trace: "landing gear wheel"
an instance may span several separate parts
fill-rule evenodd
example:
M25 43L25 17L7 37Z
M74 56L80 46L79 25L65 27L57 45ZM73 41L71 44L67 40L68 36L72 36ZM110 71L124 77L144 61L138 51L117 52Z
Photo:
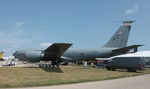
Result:
M115 71L115 68L112 68L113 71Z
M110 66L106 66L107 70L111 70L111 67Z
M130 72L136 72L136 70L135 69L127 68L127 71Z
M56 67L54 66L58 67L61 63L61 61L52 61L51 65L53 66L51 67Z

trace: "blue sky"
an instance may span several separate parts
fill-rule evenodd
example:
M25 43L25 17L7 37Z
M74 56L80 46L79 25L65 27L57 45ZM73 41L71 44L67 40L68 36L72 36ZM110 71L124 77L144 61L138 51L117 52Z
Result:
M133 24L128 43L128 45L137 44L144 44L145 46L140 48L140 50L150 50L150 38L149 40L150 34L150 0L0 0L0 50L5 50L5 55L9 55L13 52L19 49L37 49L46 48L47 44L49 45L55 42L62 42L73 43L73 48L96 48L101 46L105 44L110 38L118 28L122 24L118 21L127 20L136 20L137 22Z

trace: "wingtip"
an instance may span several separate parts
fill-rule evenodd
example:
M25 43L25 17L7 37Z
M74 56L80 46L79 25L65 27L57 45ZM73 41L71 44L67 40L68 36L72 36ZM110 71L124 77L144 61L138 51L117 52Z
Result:
M131 26L133 22L136 22L136 20L131 20L133 21L120 21L123 23L122 26Z
M127 23L133 23L137 21L135 20L131 20L129 21L122 21L120 22Z

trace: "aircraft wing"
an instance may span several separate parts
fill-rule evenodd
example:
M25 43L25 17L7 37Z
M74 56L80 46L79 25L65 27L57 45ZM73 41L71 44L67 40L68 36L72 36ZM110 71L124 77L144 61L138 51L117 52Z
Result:
M133 45L129 46L117 49L116 49L111 52L120 53L125 53L132 49L136 49L134 51L136 52L138 47L142 46L144 45Z
M46 55L47 56L58 58L59 57L60 58L63 54L72 44L68 43L55 43L50 46L45 50L44 51L44 52Z

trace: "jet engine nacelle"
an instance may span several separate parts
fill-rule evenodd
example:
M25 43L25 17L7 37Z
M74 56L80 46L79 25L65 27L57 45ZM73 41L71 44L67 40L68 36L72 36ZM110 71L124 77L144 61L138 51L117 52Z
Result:
M25 60L31 62L40 62L44 56L44 54L40 51L27 51L29 52L25 52L24 57L25 55Z

